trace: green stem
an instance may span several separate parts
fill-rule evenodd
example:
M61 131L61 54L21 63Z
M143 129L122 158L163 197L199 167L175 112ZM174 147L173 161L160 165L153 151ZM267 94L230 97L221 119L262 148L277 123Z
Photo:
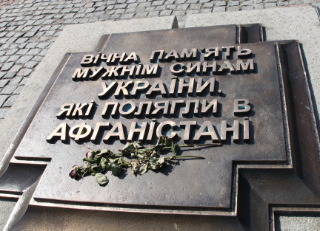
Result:
M194 156L188 155L186 156L177 156L174 158L193 158L202 159L206 159L204 157L200 156Z

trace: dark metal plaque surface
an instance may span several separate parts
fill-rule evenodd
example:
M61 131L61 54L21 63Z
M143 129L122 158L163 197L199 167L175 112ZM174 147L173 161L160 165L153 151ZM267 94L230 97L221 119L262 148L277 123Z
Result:
M159 62L162 71L158 76L135 79L128 78L120 79L115 78L107 79L98 78L94 80L82 81L73 81L72 76L76 68L80 67L81 58L90 53L81 53L71 54L67 62L15 153L16 159L51 159L34 194L34 198L39 201L49 201L105 204L128 208L134 207L138 208L178 210L182 213L189 213L183 211L230 211L234 206L236 194L235 164L254 164L261 167L266 166L288 167L291 163L291 157L287 145L286 120L282 96L279 85L281 79L278 70L278 61L274 42L241 45L243 49L250 49L253 54L248 57L254 60L254 70L250 73L243 72L235 73L219 73L211 75L190 75L178 76L187 80L202 77L205 81L214 76L216 81L214 94L194 95L185 94L166 97L155 95L148 97L144 94L135 97L117 97L112 96L102 99L97 96L102 92L102 83L126 81L148 80L151 84L158 80L169 86L174 76L170 71L170 66L177 61ZM131 123L152 122L154 118L158 124L169 120L178 124L182 121L195 121L199 124L196 129L205 121L209 121L215 126L216 132L220 133L222 120L227 120L230 126L237 119L242 124L246 116L250 121L250 140L245 142L241 139L236 143L230 134L222 147L191 149L183 154L203 156L205 160L194 160L182 161L159 172L150 172L141 176L134 176L129 170L118 178L107 174L110 180L106 187L100 187L92 176L76 181L69 178L68 173L73 165L81 165L83 156L88 149L109 149L116 151L124 145L118 140L104 143L101 139L94 143L87 141L80 143L68 138L66 144L59 141L51 143L45 141L48 136L60 123L67 123L70 128L85 122L93 128L97 122L108 122L112 125L120 121L128 129L124 132L127 134ZM150 64L150 56L153 50L175 50L179 52L184 48L189 49L196 48L200 51L204 48L234 45L220 34L215 40L215 32L202 28L202 30L192 29L123 34L114 34L110 36L103 54L136 52L143 64ZM165 100L171 101L180 99L189 100L218 100L218 110L217 114L201 115L194 114L182 115L183 107L180 112L170 116L151 117L142 115L138 117L113 116L101 117L105 102L118 102L122 104L130 100L138 104L142 101L154 102ZM97 103L93 118L86 119L78 118L56 118L62 104L70 103L89 103L92 99ZM249 114L241 115L234 115L234 99L248 99L252 108ZM239 59L235 51L230 58L220 57L217 62L228 60L232 63ZM181 145L184 128L173 128L178 135L178 140ZM147 145L155 144L155 140L143 143ZM182 63L194 63L197 61L182 61ZM196 132L191 131L191 138ZM201 143L210 141L203 139ZM223 91L218 95L218 89ZM243 125L240 129L243 133Z

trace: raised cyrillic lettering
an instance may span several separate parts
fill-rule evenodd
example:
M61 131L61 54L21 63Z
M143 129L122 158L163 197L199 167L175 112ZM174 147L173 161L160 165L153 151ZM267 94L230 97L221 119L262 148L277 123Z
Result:
M222 141L225 141L227 138L227 132L232 133L233 135L233 141L238 141L239 139L239 120L235 120L233 121L233 125L232 127L228 127L227 122L226 120L222 120L221 124L220 137Z
M124 132L123 125L121 122L117 122L107 134L103 139L104 141L108 141L111 137L118 137L120 141L124 141L125 140L125 136Z
M116 96L120 96L121 93L124 96L129 96L129 91L128 93L127 87L133 83L133 81L128 81L126 82L123 81L119 82L118 86L114 94Z
M222 50L225 50L225 54L226 58L230 58L231 54L231 51L234 50L235 47L233 46L226 46L222 47Z
M179 61L180 59L180 58L178 54L175 50L171 50L165 57L164 60L169 60L167 61L172 60L174 60Z
M197 84L196 91L197 95L201 95L208 86L209 86L209 91L210 95L213 95L215 90L215 78L209 78L203 85L203 81L202 78L198 78L197 80Z
M240 114L242 113L246 113L250 112L251 108L250 103L249 105L249 100L247 99L234 99L234 115Z
M157 51L152 51L152 53L150 57L150 61L153 62L157 62L155 61L160 60L160 62L163 58L164 50L155 50Z
M62 118L60 117L67 116L67 117L71 116L72 111L74 107L74 104L65 104L61 106L61 111L55 116L58 118Z
M207 101L204 99L202 102L202 106L201 113L207 113L210 109L211 108L212 108L212 112L214 115L217 111L217 106L218 102L217 99L213 99L207 106Z
M117 102L106 102L103 110L101 115L104 117L105 117L107 112L109 108L109 106L113 106L113 108L111 114L113 116L116 114L118 106L119 106L119 103Z
M184 126L185 127L184 131L185 130L183 138L184 141L189 141L190 139L190 134L191 126L196 125L197 125L196 121L181 121L180 124L180 126Z
M178 95L183 95L183 90L184 88L188 88L188 92L187 90L188 95L192 95L193 94L194 86L195 78L191 78L190 77L189 82L185 82L184 78L182 78L179 80Z
M178 133L173 132L169 135L167 134L163 134L163 127L167 126L167 125L171 127L172 128L174 128L176 125L176 123L172 121L165 121L161 123L160 123L157 128L156 130L156 134L158 138L164 135L165 135L170 138L174 138L177 134Z
M158 101L154 103L155 108L153 112L152 111L152 115L155 115L161 111L159 110L163 110L162 114L166 115L167 113L168 115L169 105L169 101Z
M197 58L197 48L192 48L189 52L187 49L183 49L180 56L181 56L181 59L186 60L196 60Z
M132 101L128 101L123 103L122 103L119 108L119 113L122 115L128 115L134 112L136 108L136 106L134 102Z
M134 81L133 83L133 87L131 93L132 96L134 96L138 93L136 92L143 92L143 90L147 89L149 86L149 81L145 80L140 80L138 81Z
M74 110L73 111L72 116L77 116L82 117L83 115L83 111L84 107L87 107L88 105L87 103L81 104L82 103L77 103L75 106Z
M236 65L236 70L237 72L246 71L254 71L254 66L253 59L248 59L246 63L243 62L243 60L237 60Z
M51 142L53 138L57 138L61 140L63 142L67 141L66 140L67 127L67 123L62 123L45 139L49 142Z
M97 138L97 136L100 130L102 130L99 128L104 127L109 127L110 125L110 123L108 122L97 122L92 135L90 139L93 142L95 142Z
M159 65L158 64L154 64L150 67L149 65L145 64L145 66L144 64L141 72L141 75L148 76L153 76L157 75Z
M199 104L200 106L199 100L187 100L186 102L186 106L184 111L182 111L182 115L186 115L190 113L191 104L194 104L194 112L195 114L198 113L199 109Z
M81 80L85 79L89 76L90 70L90 68L76 68L76 69L72 77L73 80Z
M196 133L194 138L192 140L199 141L202 136L210 136L212 141L218 141L219 139L215 130L211 122L209 121L204 121L200 128L199 129Z
M252 51L249 49L242 49L241 45L240 47L239 45L237 48L238 52L237 50L237 56L239 57L246 56L252 54Z
M214 58L219 58L219 47L209 47L211 48L206 48L205 50L204 59L206 60L210 60L213 54L214 56Z
M184 65L183 63L175 63L171 65L170 68L171 73L173 73L175 75L180 75L184 73L185 72Z
M94 59L94 55L87 55L85 56L84 56L80 63L82 65L88 65L92 63L93 63Z
M102 84L103 92L98 94L98 97L101 98L105 97L111 89L115 86L117 86L118 83L114 81L110 83L109 86L108 86L106 82L102 82Z
M92 131L92 130L91 126L90 126L85 123L81 123L80 125L77 125L71 128L69 132L69 136L76 141L84 140L85 139L89 137Z
M142 114L142 110L145 104L147 107L147 108L145 112L145 115L150 115L150 113L152 105L153 102L151 101L147 102L140 102L139 104L138 111L133 114L136 115L140 115Z
M160 80L156 80L152 85L148 91L147 90L146 96L150 96L154 94L156 94L154 95L160 94L164 96L165 95L167 95L166 89L163 82Z
M185 101L183 100L175 100L173 101L172 101L171 105L170 114L173 115L175 114L176 108L178 104L185 104ZM179 113L178 114L179 116Z
M128 140L133 140L134 133L138 133L139 135L138 141L139 140L144 140L145 134L147 127L147 122L142 122L142 126L138 125L138 128L137 126L137 122L132 122L130 127L130 131L128 135Z

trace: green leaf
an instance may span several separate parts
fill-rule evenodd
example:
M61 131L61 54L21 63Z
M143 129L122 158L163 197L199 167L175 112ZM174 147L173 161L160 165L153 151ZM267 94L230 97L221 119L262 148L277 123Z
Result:
M144 164L140 166L139 173L141 175L147 172L148 170L148 164Z
M165 163L166 162L164 157L160 157L157 162L158 163L161 165Z
M83 158L83 161L86 161L92 164L96 163L96 160L91 158Z
M134 147L133 143L129 142L127 142L123 148L122 150L125 151L130 151L134 149Z
M139 143L140 142L134 141L132 144L135 149L140 149L145 147Z
M111 165L111 169L112 173L114 176L118 176L121 172L122 170L120 166L118 164L114 163L112 164Z
M100 163L102 170L106 171L104 170L110 170L110 166L107 159L103 157L102 156Z
M131 167L132 171L135 175L137 174L140 167L139 163L137 162L139 161L135 161L131 163Z
M108 179L105 175L101 173L97 173L95 176L96 180L99 185L104 185L108 184L109 180Z

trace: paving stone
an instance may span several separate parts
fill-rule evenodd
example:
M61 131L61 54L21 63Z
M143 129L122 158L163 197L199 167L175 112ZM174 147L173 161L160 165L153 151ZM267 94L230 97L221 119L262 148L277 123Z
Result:
M18 86L21 81L22 81L23 77L16 77L12 79L11 79L9 83L10 86Z
M176 9L179 10L186 10L188 8L189 4L179 4Z
M2 63L6 62L9 58L9 56L1 56L0 59L0 63Z
M170 16L172 14L172 10L165 10L160 12L160 16Z
M124 14L120 17L123 19L129 19L133 18L134 14L135 13L132 13L128 14Z
M1 79L5 76L6 72L0 72L0 79Z
M9 80L3 79L1 79L0 82L0 88L2 88L6 86L8 84Z
M187 0L186 3L198 3L198 0Z
M289 5L297 5L302 3L302 1L300 0L290 0L289 3Z
M31 49L25 54L30 55L36 55L40 53L40 49Z
M18 76L29 76L29 75L32 71L33 70L28 68L24 68L22 69L18 72Z
M15 43L20 44L24 43L29 39L27 38L18 38Z
M31 60L33 56L23 56L17 60L16 63L20 64L24 64Z
M238 6L240 4L239 1L229 1L228 4L229 7L236 6Z
M212 11L211 7L209 10L209 8L207 9L201 9L201 11L199 12L204 13L211 13Z
M8 40L10 38L1 38L0 40L0 44L5 44Z
M16 75L16 73L12 72L6 72L5 76L2 78L7 79L11 79L15 77Z
M127 5L127 9L130 8L136 8L138 5L138 3L132 3L134 4L129 4Z
M240 10L240 6L231 6L233 7L229 7L228 6L227 11L239 11Z
M265 3L264 6L265 8L276 7L276 3Z
M253 5L253 1L245 1L241 3L241 5L246 6L252 6ZM252 9L253 9L253 8L252 7Z
M157 6L156 5L155 10L161 10L159 11L164 10L166 9L166 6L164 5L159 5L161 6Z
M7 62L2 66L1 70L3 71L7 71L11 69L10 68L14 65L14 62Z
M16 54L21 55L23 55L28 54L26 53L30 50L28 49L20 49Z
M182 16L186 14L186 11L173 11L173 15L178 16Z
M150 18L151 17L155 17L159 15L159 11L152 11L150 12L149 13Z
M115 5L114 9L122 9L126 8L127 4L119 4Z
M8 85L4 87L0 93L1 94L0 96L3 95L10 95L16 90L17 86L12 86ZM1 99L0 101L0 106L1 104Z
M139 12L135 14L135 18L142 18L147 16L148 12Z
M202 6L205 8L212 8L213 6L213 2L209 2L211 3L206 3Z
M152 1L152 5L156 6L163 5L164 1Z
M166 8L171 10L175 10L176 9L176 5L172 4L173 5L166 5Z
M7 99L3 105L3 107L9 107L13 106L14 103L19 96L17 95L13 95L11 96Z
M8 62L14 62L18 60L21 56L19 55L14 55L10 56L10 58L8 60Z
M125 13L135 13L136 9L134 8L127 8L125 11Z
M199 10L201 8L201 4L190 4L189 9L194 10Z
M14 54L19 50L17 49L10 49L6 51L5 55L9 55L9 56Z
M244 6L240 8L242 9L240 10L253 10L253 6Z

